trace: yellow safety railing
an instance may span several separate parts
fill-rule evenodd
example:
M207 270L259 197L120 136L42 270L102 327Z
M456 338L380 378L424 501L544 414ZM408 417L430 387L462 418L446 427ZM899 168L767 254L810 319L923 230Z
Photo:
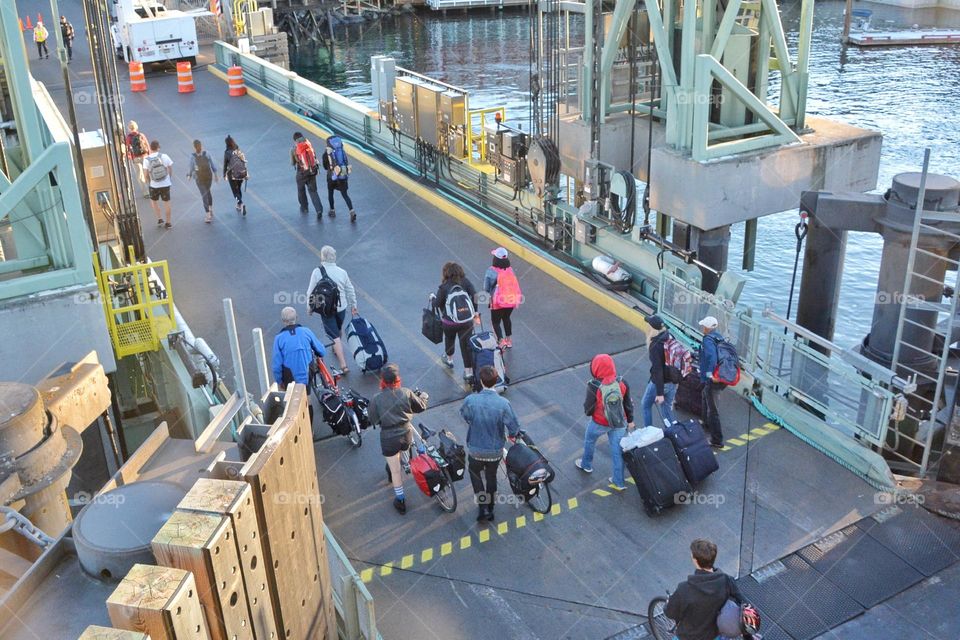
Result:
M174 304L169 282L168 262L162 261L132 265L115 269L102 270L98 254L92 254L98 286L113 347L118 358L159 349L161 340L175 328ZM151 272L155 273L159 282L154 282L155 287L151 288Z
M257 12L259 8L257 0L234 0L233 5L233 18L235 34L238 36L244 35L246 31L246 21L245 14L249 12Z
M495 122L495 114L499 113L501 122L506 122L506 112L505 107L492 107L490 108L471 110L468 112L467 141L467 147L469 151L468 157L470 164L486 164L486 138L485 140L486 119L488 115L494 115ZM475 161L473 154L474 144L479 140L479 161ZM474 119L479 117L479 131L475 131L474 126Z

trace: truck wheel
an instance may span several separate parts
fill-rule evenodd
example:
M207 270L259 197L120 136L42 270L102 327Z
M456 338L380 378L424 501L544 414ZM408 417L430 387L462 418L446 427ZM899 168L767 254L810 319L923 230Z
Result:
M197 63L197 60L196 56L192 56L186 59L188 60L186 61L190 62L191 68L195 68Z

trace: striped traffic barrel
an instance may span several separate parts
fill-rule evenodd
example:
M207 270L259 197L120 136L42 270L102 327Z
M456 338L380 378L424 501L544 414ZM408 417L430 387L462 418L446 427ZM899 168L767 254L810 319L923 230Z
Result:
M239 66L233 66L228 69L228 75L229 95L232 97L238 97L246 95L246 90L244 82L242 68Z
M146 91L147 88L144 73L143 64L138 61L132 61L128 65L130 79L131 91L136 92Z
M192 74L191 63L188 61L177 62L178 89L179 93L189 93L195 90Z

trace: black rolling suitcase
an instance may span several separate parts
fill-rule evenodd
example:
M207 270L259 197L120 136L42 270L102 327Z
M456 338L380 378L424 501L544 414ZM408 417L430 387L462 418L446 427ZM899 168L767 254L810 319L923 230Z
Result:
M699 377L699 373L695 371L680 379L682 380L678 385L675 401L675 407L683 410L688 413L701 418L703 413L702 404L702 394L703 384Z
M687 480L694 486L719 469L718 461L704 434L701 424L698 420L689 420L682 422L677 422L664 428L664 436L670 440L674 447Z
M685 500L692 489L682 469L673 444L665 438L646 446L633 449L623 453L624 461L634 480L642 499L646 513L652 516Z

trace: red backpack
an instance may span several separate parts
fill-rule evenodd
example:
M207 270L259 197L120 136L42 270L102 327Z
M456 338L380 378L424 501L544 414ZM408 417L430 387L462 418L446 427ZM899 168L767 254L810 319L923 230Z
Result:
M418 486L423 493L429 497L434 495L441 490L442 476L442 472L434 459L429 455L425 453L417 456L411 459L410 464L411 472Z
M318 171L318 165L316 155L311 143L306 139L296 144L295 153L299 168L307 173L311 175L316 175Z

